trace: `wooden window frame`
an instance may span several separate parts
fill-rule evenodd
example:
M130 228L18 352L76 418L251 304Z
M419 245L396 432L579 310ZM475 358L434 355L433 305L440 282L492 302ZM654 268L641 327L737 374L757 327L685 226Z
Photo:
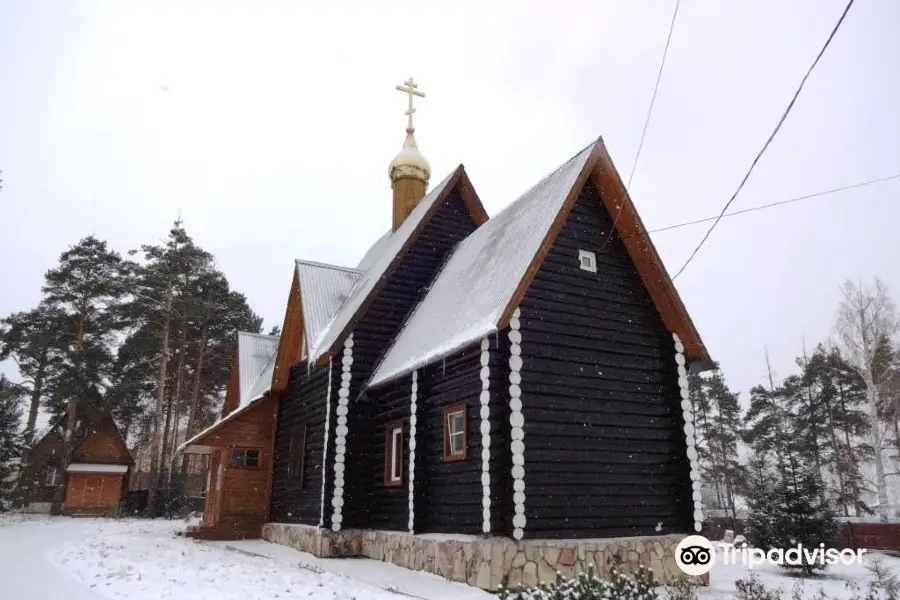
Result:
M299 488L302 489L305 487L305 476L306 458L308 442L308 423L302 423L291 432L289 454L289 477L293 480L298 480ZM299 448L294 448L295 440L300 439Z
M399 487L403 486L404 476L404 423L402 420L389 423L385 429L384 462L384 485L388 487ZM399 478L394 479L394 467L396 466L399 473ZM399 429L399 439L395 445L394 440ZM396 464L393 459L395 454L397 458Z
M245 469L259 469L262 462L262 457L261 448L257 447L250 447L234 446L232 448L228 463L229 467ZM247 465L246 462L248 452L256 452L256 465ZM235 453L242 453L243 459L239 462L236 460Z
M467 418L467 405L463 403L450 406L444 408L443 413L443 460L446 462L464 460L467 456L467 429L468 425ZM462 413L462 452L458 454L452 454L451 449L450 438L451 434L450 427L450 416L458 413Z
M44 480L43 482L45 487L57 487L60 485L59 468L54 466L45 467L44 474Z

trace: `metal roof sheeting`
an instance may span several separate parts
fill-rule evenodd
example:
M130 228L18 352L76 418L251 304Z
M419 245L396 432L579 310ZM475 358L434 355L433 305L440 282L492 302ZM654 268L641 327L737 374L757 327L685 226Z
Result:
M422 199L394 233L382 242L376 242L376 246L384 246L379 255L371 260L371 265L361 277L352 290L347 300L328 325L309 347L310 362L315 362L337 342L339 337L378 283L385 275L389 266L410 238L452 177L457 173L455 169Z
M266 368L269 362L273 361L278 347L279 336L271 336L246 332L238 332L239 387L239 404L235 411L249 404L253 399L251 392L260 376ZM267 383L271 384L271 372ZM264 391L269 389L267 385Z
M588 146L479 228L459 244L431 287L427 295L415 310L371 379L370 385L376 385L402 375L445 356L495 331L503 313L586 163L598 140Z
M347 299L354 285L364 274L359 270L308 261L297 260L297 266L307 348L311 347Z

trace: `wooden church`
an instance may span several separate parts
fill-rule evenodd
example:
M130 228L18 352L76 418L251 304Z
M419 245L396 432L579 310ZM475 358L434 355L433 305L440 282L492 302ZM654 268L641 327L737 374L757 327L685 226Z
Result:
M664 576L677 574L673 548L687 533L701 530L703 517L686 372L712 369L712 362L600 138L592 142L490 219L462 165L430 188L430 165L417 148L412 121L414 96L422 96L411 79L397 88L409 95L407 138L390 166L393 224L353 268L297 260L267 397L272 399L268 436L259 436L262 469L270 474L260 517L262 537L322 556L368 556L494 590L499 585L530 584L554 574L622 562L626 567L647 564ZM203 439L241 416L214 425Z

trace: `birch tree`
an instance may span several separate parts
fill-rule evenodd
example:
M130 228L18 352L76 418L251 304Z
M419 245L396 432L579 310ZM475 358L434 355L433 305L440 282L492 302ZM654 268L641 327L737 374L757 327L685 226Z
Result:
M848 280L841 287L843 297L838 309L835 330L838 342L848 363L855 369L865 383L867 408L871 423L871 442L874 452L875 482L880 520L885 521L889 518L888 501L883 452L886 429L880 417L884 409L881 391L877 379L877 342L882 339L893 339L900 327L896 308L889 296L887 286L877 277L873 286L864 286L861 282L857 285Z

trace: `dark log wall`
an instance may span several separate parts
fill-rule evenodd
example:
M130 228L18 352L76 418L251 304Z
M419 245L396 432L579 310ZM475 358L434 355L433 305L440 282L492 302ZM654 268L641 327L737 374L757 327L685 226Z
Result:
M385 390L372 391L360 399L359 394L381 357L386 351L413 309L422 298L452 249L475 229L475 225L456 189L453 189L420 233L412 246L387 278L384 286L354 329L353 365L350 395L351 405L348 428L343 527L378 527L407 530L408 520L408 490L397 488L385 489L383 483L384 426L396 417L409 418L409 396L407 392L405 402L400 402L395 384L387 385ZM384 498L402 495L404 500L395 502L399 512L392 514L374 501L385 502ZM397 412L398 402L403 406L402 415ZM409 387L409 376L401 385Z
M288 385L279 402L272 483L270 520L274 522L300 523L319 525L322 487L322 465L326 410L326 398L328 366L320 367L308 373L306 361L292 367ZM299 478L290 476L290 453L291 435L304 424L307 428L305 466L302 486ZM336 393L333 388L330 400L332 429L329 439L329 450L328 465L333 464L333 424L335 420ZM326 471L326 517L330 516L330 495L333 484L333 471L329 467ZM332 386L341 378L332 376Z
M415 495L416 532L427 533L433 532L477 534L482 533L482 468L479 395L482 387L480 375L480 344L419 370L419 391L417 397L417 431ZM443 411L447 406L466 404L466 457L460 460L445 461L443 457L444 443Z
M615 235L600 252L612 223L592 184L587 184L521 303L523 412L525 421L526 538L581 538L660 534L691 531L692 511L689 474L672 337L663 324L620 239ZM579 269L579 248L597 253L598 273Z

